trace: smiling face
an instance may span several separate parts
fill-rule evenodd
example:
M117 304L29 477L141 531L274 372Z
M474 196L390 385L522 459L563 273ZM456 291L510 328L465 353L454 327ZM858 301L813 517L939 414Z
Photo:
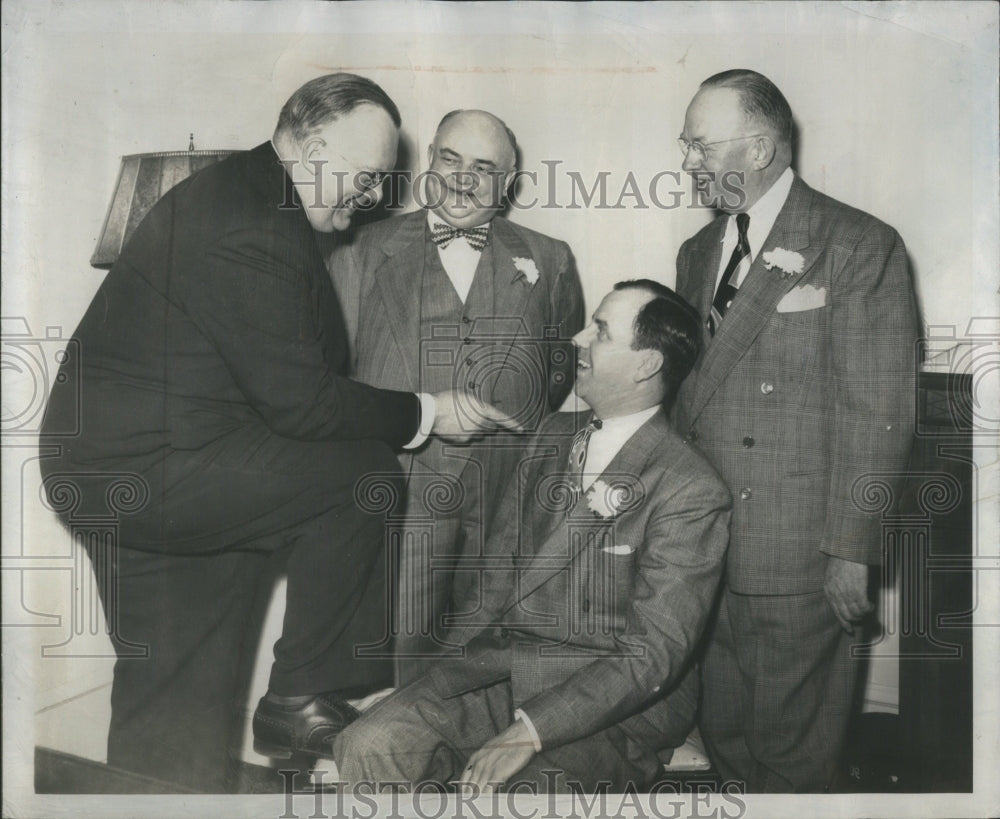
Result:
M428 148L427 202L437 216L454 227L469 228L488 223L503 205L505 192L514 170L515 156L509 135L500 120L484 111L462 111L448 118L439 128L434 141Z
M634 338L634 323L640 309L653 298L651 293L638 287L611 291L601 302L588 325L572 339L577 353L575 392L603 419L628 414L647 408L658 400L659 382L658 375L662 359L655 351L632 349Z
M394 168L398 142L398 130L385 110L375 104L363 104L332 122L304 140L301 146L301 168L293 176L299 196L311 224L315 230L326 233L346 230L355 211L372 207L380 201L383 194L380 176Z
M731 212L746 210L759 198L763 191L758 191L758 155L760 148L755 132L761 130L748 121L742 110L739 90L723 87L708 87L700 90L689 105L681 138L690 142L697 142L706 146L703 152L691 147L687 152L682 167L694 178L701 205ZM745 198L735 193L738 187L744 190ZM738 174L743 174L743 183L739 182Z

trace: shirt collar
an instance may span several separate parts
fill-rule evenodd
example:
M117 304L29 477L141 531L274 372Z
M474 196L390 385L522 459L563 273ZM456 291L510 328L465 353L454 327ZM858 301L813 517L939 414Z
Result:
M767 192L747 210L750 221L748 235L752 257L756 256L771 230L789 194L795 174L789 166L779 177ZM737 229L735 223L735 213L728 220L726 233L723 239L732 238L734 244Z
M614 417L605 419L601 419L602 425L600 431L605 432L609 431L614 432L629 430L633 431L637 429L650 418L661 408L658 404L628 415Z

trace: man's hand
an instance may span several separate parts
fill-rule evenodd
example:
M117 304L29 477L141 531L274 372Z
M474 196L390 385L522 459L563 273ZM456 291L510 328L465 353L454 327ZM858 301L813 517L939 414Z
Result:
M854 633L854 623L858 622L873 610L874 606L867 597L868 575L868 565L830 556L827 567L824 588L825 594L840 624L849 635Z
M492 784L505 782L524 767L535 755L534 743L528 729L519 718L507 728L472 754L465 769L457 780L458 786L467 785L478 787L480 793L492 792Z
M454 443L466 443L488 431L500 429L522 432L523 428L513 419L491 405L482 402L470 393L453 391L434 394L435 410L435 418L431 433Z

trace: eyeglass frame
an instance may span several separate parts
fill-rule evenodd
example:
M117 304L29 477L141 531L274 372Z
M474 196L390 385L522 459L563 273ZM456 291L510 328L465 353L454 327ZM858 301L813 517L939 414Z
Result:
M394 173L391 171L377 171L367 170L359 166L338 152L338 156L342 159L356 171L354 179L364 193L377 189L387 177ZM365 184L362 180L362 175L364 175L372 180L370 184Z
M691 150L694 150L703 160L707 158L707 148L720 144L724 144L745 139L752 139L768 135L763 133L758 133L729 139L715 141L706 143L699 140L688 140L681 136L677 137L677 144L685 158Z

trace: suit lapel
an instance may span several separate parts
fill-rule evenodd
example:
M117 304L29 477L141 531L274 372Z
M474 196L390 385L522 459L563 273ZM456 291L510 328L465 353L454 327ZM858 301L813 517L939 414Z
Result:
M424 249L427 213L421 210L398 218L398 228L384 243L382 248L385 258L374 274L389 320L389 326L397 345L400 359L404 366L407 383L415 390L419 389L418 377L419 373L419 344L415 345L412 341L420 336L420 311L413 306L419 304L424 271Z
M700 366L697 385L691 402L690 417L695 418L772 317L779 301L806 274L817 259L823 248L810 246L809 225L813 192L796 176L787 199L767 238L760 249L718 331L708 344ZM767 270L763 260L764 254L778 247L800 253L804 260L803 271L789 276L774 268ZM711 280L713 290L718 264L705 275ZM713 295L709 295L702 315L706 315Z
M514 605L517 599L523 599L566 568L587 545L588 539L584 535L586 529L596 530L614 526L614 518L600 519L590 510L586 492L577 501L569 516L554 510L535 523L543 529L536 529L541 539L540 545L521 577L517 595L508 596L508 608ZM625 481L633 491L631 504L642 505L640 477L645 469L652 451L669 428L665 415L661 410L640 427L625 443L598 479L618 482ZM589 414L580 414L581 423L585 423ZM565 453L568 457L568 444Z
M505 339L505 348L496 352L505 362L512 346L518 337L526 332L527 328L523 318L534 286L516 266L514 258L534 260L530 250L519 234L516 227L503 217L493 219L491 245L493 295L492 334ZM504 368L497 367L491 388L495 388Z

